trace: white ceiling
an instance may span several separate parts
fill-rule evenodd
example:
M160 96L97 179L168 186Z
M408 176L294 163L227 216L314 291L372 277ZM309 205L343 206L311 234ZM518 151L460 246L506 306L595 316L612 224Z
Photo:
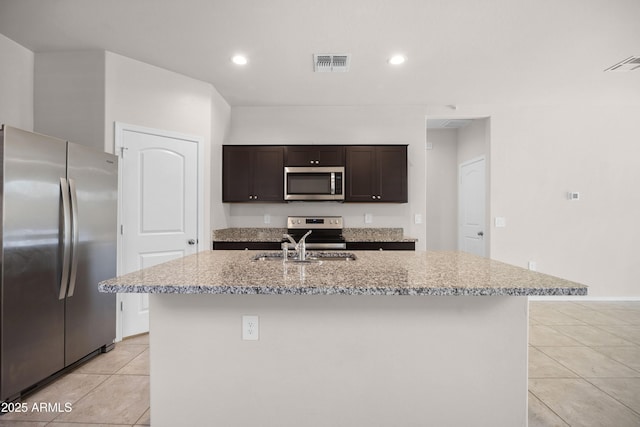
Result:
M591 103L640 104L640 71L607 73L602 70L632 55L640 55L640 0L179 0L0 0L0 33L34 51L104 49L212 83L231 105L421 105ZM313 53L352 53L349 73L313 73ZM404 53L409 60L401 67L392 67L385 61L394 52ZM250 64L240 69L228 60L237 52L248 54Z

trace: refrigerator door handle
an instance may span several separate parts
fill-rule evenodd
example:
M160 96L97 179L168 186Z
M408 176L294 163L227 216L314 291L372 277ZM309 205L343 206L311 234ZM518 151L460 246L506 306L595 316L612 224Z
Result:
M75 289L78 263L79 235L78 210L78 203L76 187L74 179L68 178L71 200L71 213L72 233L71 268L69 282L69 289L67 297L72 297L74 293Z
M59 300L64 299L66 295L69 281L71 249L71 218L70 203L69 186L67 180L61 177L60 180L60 187L62 199L63 215L62 227L63 250L62 271L59 294Z

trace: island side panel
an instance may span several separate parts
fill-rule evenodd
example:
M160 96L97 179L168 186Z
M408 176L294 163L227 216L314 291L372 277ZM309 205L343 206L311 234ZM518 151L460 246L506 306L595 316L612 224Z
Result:
M425 425L522 426L527 424L527 337L528 305L526 297L444 297L374 296L308 296L177 294L151 294L150 298L151 418L153 426L198 425L259 426L421 426ZM241 341L241 315L259 315L259 341Z

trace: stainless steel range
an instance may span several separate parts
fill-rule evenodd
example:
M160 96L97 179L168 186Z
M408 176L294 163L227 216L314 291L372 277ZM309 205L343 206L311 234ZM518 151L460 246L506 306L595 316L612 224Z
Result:
M343 218L339 216L311 217L289 216L287 222L287 233L292 236L296 241L309 231L313 231L310 235L306 237L306 248L318 250L325 249L346 249L346 243L342 234L343 224ZM293 249L292 244L289 249Z

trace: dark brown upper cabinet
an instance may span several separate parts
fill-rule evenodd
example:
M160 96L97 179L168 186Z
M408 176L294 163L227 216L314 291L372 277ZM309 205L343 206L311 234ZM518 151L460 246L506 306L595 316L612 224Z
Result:
M346 161L346 187L345 202L371 202L404 203L408 202L407 175L407 145L377 145L375 146L349 146L345 147Z
M223 202L284 202L284 146L233 146L223 145Z
M344 166L344 146L330 145L301 145L299 146L285 146L285 166Z

